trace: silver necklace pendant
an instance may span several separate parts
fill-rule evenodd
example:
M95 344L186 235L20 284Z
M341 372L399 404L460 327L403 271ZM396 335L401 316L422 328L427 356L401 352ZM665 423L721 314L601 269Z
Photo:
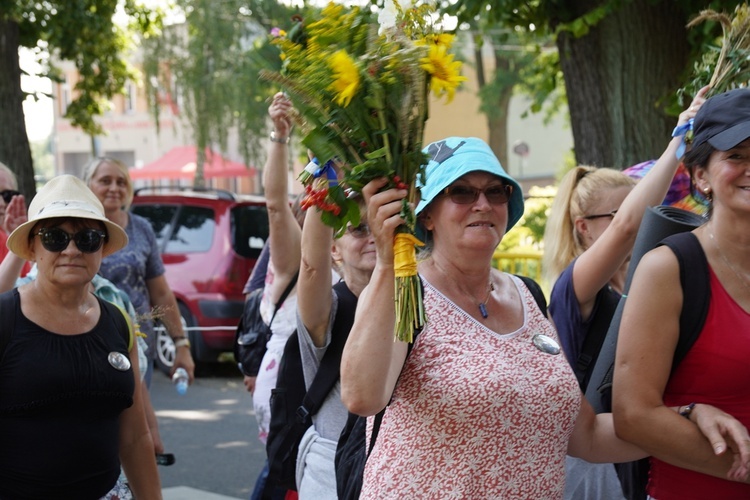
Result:
M558 355L561 351L560 344L552 338L546 335L540 334L535 334L532 339L533 345L542 352L547 354L554 355Z
M109 353L108 360L111 366L116 369L120 371L126 371L130 369L131 365L130 361L127 356L119 352L114 351Z

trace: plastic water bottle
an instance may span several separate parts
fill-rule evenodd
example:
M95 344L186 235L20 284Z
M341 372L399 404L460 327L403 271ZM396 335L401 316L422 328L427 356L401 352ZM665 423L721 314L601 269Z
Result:
M187 391L188 387L189 377L187 371L183 368L178 368L175 372L172 378L172 381L175 386L177 393L181 395L185 395Z

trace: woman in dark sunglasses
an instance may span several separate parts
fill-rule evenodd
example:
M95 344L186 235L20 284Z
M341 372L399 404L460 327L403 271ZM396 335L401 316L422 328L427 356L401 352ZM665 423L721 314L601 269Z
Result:
M377 192L378 185L364 188L368 219L377 246L377 262L369 284L360 297L356 316L341 362L341 397L350 411L360 415L373 415L386 408L377 438L366 462L361 499L406 498L447 495L457 498L563 498L566 450L592 460L633 459L644 455L640 450L617 439L611 429L611 416L601 417L610 424L597 426L592 408L587 404L556 342L557 335L521 278L493 269L492 255L507 231L519 221L525 209L520 185L506 173L488 145L480 139L453 137L429 145L425 150L430 159L416 212L427 234L428 251L417 267L422 281L426 322L409 353L405 343L395 341L393 238L396 227L404 221L399 215L402 193Z
M20 258L37 263L37 280L0 295L3 322L0 330L0 434L0 498L57 498L61 493L70 498L101 498L110 491L118 479L121 464L127 472L130 487L137 498L161 498L160 485L144 410L133 325L124 311L93 295L91 283L103 258L123 248L129 242L125 231L105 217L101 203L82 181L66 174L52 179L36 195L29 208L29 220L15 229L8 239L8 248Z

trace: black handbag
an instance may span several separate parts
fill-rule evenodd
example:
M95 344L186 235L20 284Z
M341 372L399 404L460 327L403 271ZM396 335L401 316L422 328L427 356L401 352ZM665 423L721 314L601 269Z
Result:
M272 317L268 325L263 321L260 312L263 291L262 287L250 293L245 302L242 315L236 330L234 348L234 359L243 375L254 377L258 374L263 357L266 351L266 346L271 336L271 325L278 311L296 283L298 274L296 273L275 305Z

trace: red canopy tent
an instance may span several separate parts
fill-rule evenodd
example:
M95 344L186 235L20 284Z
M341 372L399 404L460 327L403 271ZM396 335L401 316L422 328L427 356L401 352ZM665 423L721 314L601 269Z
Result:
M131 167L129 171L132 179L194 179L196 168L197 148L193 146L181 146L174 148L160 158L139 168ZM205 179L216 178L226 178L249 177L254 176L257 170L253 167L248 167L242 163L229 160L206 147L206 157L204 165L204 175Z

